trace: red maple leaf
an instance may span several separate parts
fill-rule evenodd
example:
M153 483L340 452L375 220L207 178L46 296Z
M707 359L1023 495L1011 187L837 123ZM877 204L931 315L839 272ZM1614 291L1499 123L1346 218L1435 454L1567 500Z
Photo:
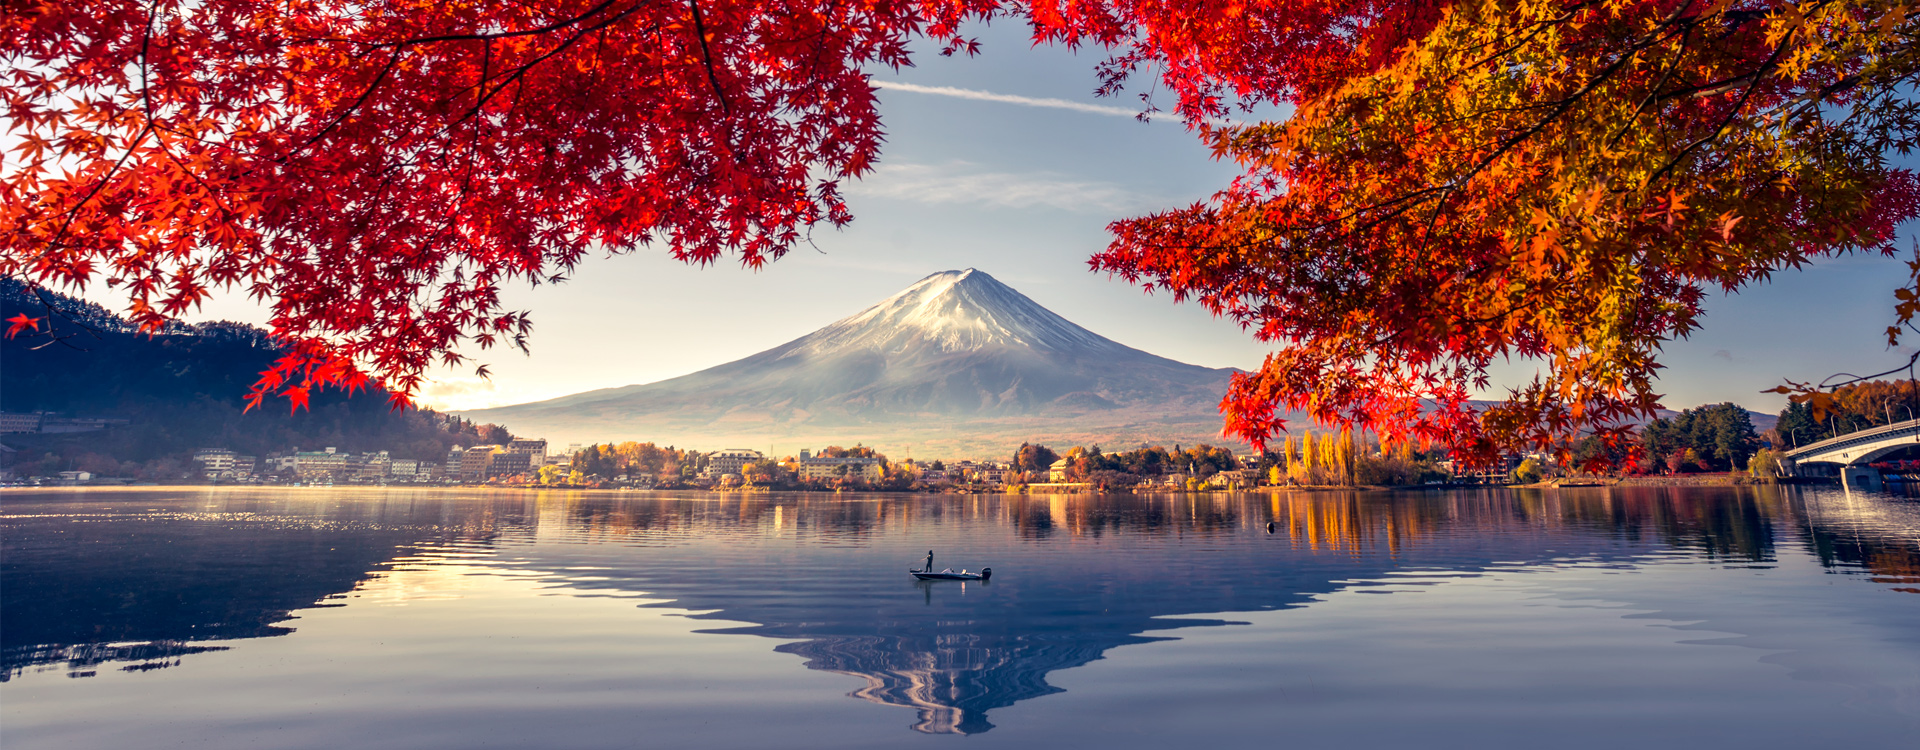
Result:
M40 318L33 318L22 313L6 319L6 322L11 323L5 335L9 338L13 338L24 330L31 329L38 332Z
M308 407L310 388L305 386L287 388L283 394L291 403L290 413L296 413L301 409Z

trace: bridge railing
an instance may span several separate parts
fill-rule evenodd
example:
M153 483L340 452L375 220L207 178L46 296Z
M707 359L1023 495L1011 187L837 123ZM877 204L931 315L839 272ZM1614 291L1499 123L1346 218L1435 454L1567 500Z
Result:
M1859 445L1874 443L1911 434L1920 436L1920 418L1890 424L1846 434L1790 450L1784 453L1784 457L1793 460L1800 460L1806 457L1828 453Z

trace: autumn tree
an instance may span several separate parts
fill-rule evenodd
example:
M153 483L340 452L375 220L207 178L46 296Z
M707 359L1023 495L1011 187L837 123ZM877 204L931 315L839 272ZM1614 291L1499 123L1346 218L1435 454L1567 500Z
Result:
M1016 450L1011 463L1014 470L1045 477L1049 469L1059 458L1055 452L1043 445L1024 443Z
M848 222L840 182L871 170L882 137L867 69L908 64L908 39L923 34L964 47L954 30L971 3L553 0L506 3L272 3L255 0L110 0L75 4L26 0L0 5L0 92L14 152L0 169L0 273L44 285L78 287L102 282L126 293L132 322L152 332L222 288L240 288L270 305L273 329L294 350L263 377L253 397L285 392L299 406L314 386L384 383L403 404L431 365L460 362L459 344L526 346L529 318L498 305L502 283L557 283L589 250L621 253L657 243L685 262L707 264L729 256L753 268L784 255L816 225ZM22 317L13 326L30 329L54 322Z
M1702 470L1725 471L1743 468L1758 446L1758 439L1747 411L1732 402L1685 410L1670 418L1657 418L1646 425L1640 436L1649 455L1669 458L1669 470L1678 471L1684 467L1698 465ZM1676 461L1672 456L1682 456Z
M44 286L112 285L126 293L132 322L152 332L222 288L241 288L270 305L274 332L291 351L254 388L303 403L314 386L382 384L403 404L431 365L462 362L462 344L526 346L530 319L499 305L502 284L559 282L588 251L622 253L657 244L684 262L766 264L805 240L811 227L850 221L840 186L872 169L883 135L867 70L910 64L909 43L925 37L943 52L975 51L962 22L1009 16L1030 23L1035 41L1104 49L1101 93L1118 93L1144 70L1178 117L1244 173L1208 202L1113 224L1114 240L1091 267L1204 305L1279 347L1257 372L1237 376L1223 404L1227 433L1263 445L1296 409L1318 420L1459 445L1464 459L1526 444L1564 449L1582 431L1620 446L1631 423L1653 414L1660 345L1697 329L1706 291L1735 289L1813 260L1847 252L1892 253L1894 226L1917 213L1914 178L1886 158L1913 145L1916 18L1894 0L1594 0L1035 2L952 0L846 3L745 0L530 0L513 3L266 3L259 0L23 1L0 5L0 90L15 154L0 166L0 273ZM1538 359L1545 373L1484 413L1468 402L1497 358ZM1920 310L1920 292L1903 289L1886 336L1896 344ZM1286 120L1234 121L1261 105L1285 105ZM30 333L60 321L19 314L9 328Z
M1733 290L1817 258L1852 252L1892 254L1895 225L1916 214L1914 177L1888 160L1914 143L1915 19L1902 4L1869 0L1818 2L1492 0L1442 3L1254 4L1245 24L1274 31L1261 53L1235 56L1203 42L1174 52L1239 99L1285 100L1295 105L1289 120L1202 129L1218 154L1244 165L1245 174L1205 204L1114 224L1115 240L1093 266L1201 303L1282 347L1256 372L1237 377L1225 404L1228 432L1260 443L1282 428L1284 410L1303 410L1322 422L1364 424L1385 435L1441 438L1485 457L1501 446L1565 447L1565 437L1584 431L1615 442L1659 405L1654 381L1661 344L1696 330L1707 290ZM1484 413L1468 404L1492 362L1508 356L1538 360L1545 373ZM1233 98L1205 99L1208 87L1177 85L1193 115L1221 116ZM1917 306L1912 288L1901 294L1888 344L1910 329Z
M1908 421L1920 410L1920 385L1913 380L1872 380L1838 387L1807 403L1793 403L1781 412L1774 430L1777 444L1790 448L1894 422Z
M876 452L874 448L861 445L857 445L850 448L846 448L838 446L829 446L820 450L817 456L821 458L876 458L884 460L885 456Z

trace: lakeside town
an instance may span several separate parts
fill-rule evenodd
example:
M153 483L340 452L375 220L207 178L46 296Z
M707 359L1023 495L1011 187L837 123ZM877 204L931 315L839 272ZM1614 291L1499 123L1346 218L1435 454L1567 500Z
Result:
M110 444L109 435L130 428L129 418L0 412L0 430L12 437L65 439L65 449L44 448L27 461L23 452L0 443L0 483L18 486L167 484L472 486L655 490L975 492L1203 492L1295 487L1407 487L1600 483L1769 482L1791 478L1780 458L1786 449L1892 424L1894 401L1911 393L1871 382L1842 391L1838 406L1819 421L1807 406L1793 403L1764 429L1756 429L1748 411L1728 403L1697 407L1642 425L1633 446L1610 445L1596 436L1583 437L1561 453L1508 453L1492 461L1469 466L1438 444L1383 440L1349 430L1300 430L1259 453L1210 445L1142 445L1107 451L1097 445L1056 448L1034 442L1008 447L1004 458L894 458L866 445L810 447L779 454L747 448L697 449L628 441L557 447L545 439L515 436L504 427L435 414L410 431L353 451L330 445L256 454L225 446L201 446L175 458L133 463L81 449ZM1907 482L1920 477L1920 461L1883 461L1868 466L1876 481Z
M731 491L1047 492L1197 492L1326 487L1433 487L1550 484L1568 486L1625 481L1632 484L1699 483L1767 483L1785 479L1769 446L1722 466L1696 456L1689 465L1653 465L1652 470L1593 475L1571 470L1545 453L1509 454L1490 466L1469 467L1446 457L1444 451L1403 442L1390 446L1362 439L1347 430L1319 435L1310 431L1261 453L1235 453L1219 446L1147 446L1122 452L1077 446L1058 452L1044 445L1022 443L1008 460L893 460L872 448L831 446L779 456L744 447L705 451L633 442L569 446L555 451L544 438L514 438L504 443L453 447L440 462L396 457L388 450L351 452L329 447L253 456L220 447L193 452L190 469L171 484L290 486L452 486L506 488ZM158 483L70 470L47 476L0 476L0 482L16 486L149 485ZM1890 482L1920 471L1920 461L1874 464Z
M683 450L636 443L578 446L552 452L544 439L516 439L505 445L480 445L450 451L443 462L395 458L387 451L351 453L330 447L257 457L219 448L197 450L191 458L196 470L181 478L186 483L303 486L463 486L662 490L898 491L928 492L1087 491L1216 491L1278 486L1352 486L1381 480L1424 484L1506 483L1535 477L1546 456L1511 456L1503 466L1455 475L1452 461L1423 462L1409 453L1360 455L1331 437L1326 449L1294 454L1291 464L1275 453L1240 455L1209 445L1170 449L1156 446L1116 453L1075 446L1061 455L1044 446L1025 444L1008 460L893 460L867 447L807 449L779 458L754 449ZM103 485L133 483L80 471L65 471L51 478L31 477L23 483L45 485Z

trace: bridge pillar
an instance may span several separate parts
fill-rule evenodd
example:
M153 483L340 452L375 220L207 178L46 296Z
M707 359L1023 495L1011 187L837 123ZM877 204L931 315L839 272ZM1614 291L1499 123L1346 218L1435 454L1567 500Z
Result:
M1883 488L1883 481L1879 471L1871 466L1859 465L1848 465L1841 468L1842 483L1847 489L1874 492L1880 492Z

